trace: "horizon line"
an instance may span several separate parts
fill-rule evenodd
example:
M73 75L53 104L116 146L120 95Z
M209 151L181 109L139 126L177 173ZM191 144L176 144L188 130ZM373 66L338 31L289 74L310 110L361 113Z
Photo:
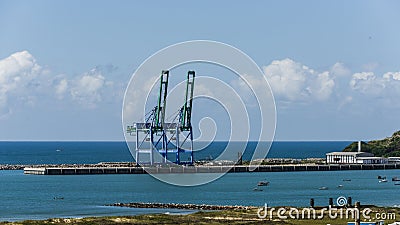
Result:
M54 140L56 139L48 140L33 139L31 140L27 139L23 140L19 139L14 139L16 140L0 140L0 142L126 142L126 140L95 140L91 139L85 140L74 140L70 139L64 140ZM320 142L339 141L344 142L349 141L347 142L367 141L372 141L370 140L345 140L347 139L341 140L337 140L339 139L333 140L328 140L324 139L319 140L306 139L302 140L274 140L271 142ZM213 140L213 142L228 142L228 140ZM259 140L248 140L248 142L256 142ZM243 141L230 141L233 142L245 142ZM264 141L267 142L269 141Z

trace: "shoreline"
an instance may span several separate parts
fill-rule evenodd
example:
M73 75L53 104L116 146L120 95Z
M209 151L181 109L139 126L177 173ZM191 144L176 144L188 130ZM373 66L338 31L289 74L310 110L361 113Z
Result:
M260 217L260 210L265 208L252 206L244 209L240 208L235 208L219 210L201 210L187 214L176 214L168 212L135 215L105 216L66 217L52 218L37 220L26 220L7 222L9 221L0 221L0 225L10 224L11 225L23 224L27 225L48 224L110 224L188 224L277 224L282 224L302 225L306 224L323 225L334 223L337 224L346 224L351 221L355 221L354 217L348 216L338 216L331 218L329 212L319 207L312 208L308 215L302 217L299 213L297 217L293 217L291 209L304 210L304 208L285 206L281 206L286 211L268 211L268 216L264 217ZM385 220L385 224L395 222L400 211L398 208L381 207L366 205L359 205L360 210L368 209L368 215L376 220L378 214L392 215L392 217ZM124 203L127 204L162 204L160 203ZM359 221L365 222L372 220L363 217ZM192 204L175 204L183 206ZM229 207L227 206L217 206L220 207ZM196 205L200 207L204 205ZM114 203L117 204L124 204L122 203Z

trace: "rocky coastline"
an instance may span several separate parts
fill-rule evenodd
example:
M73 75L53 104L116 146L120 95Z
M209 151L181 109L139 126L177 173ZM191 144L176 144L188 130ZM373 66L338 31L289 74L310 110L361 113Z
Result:
M161 208L166 209L164 208L173 209L178 209L199 210L247 210L257 208L253 206L242 206L236 205L232 206L226 205L217 205L195 204L188 204L166 203L147 203L137 202L133 202L131 203L117 203L106 205L107 206L123 207L136 208Z

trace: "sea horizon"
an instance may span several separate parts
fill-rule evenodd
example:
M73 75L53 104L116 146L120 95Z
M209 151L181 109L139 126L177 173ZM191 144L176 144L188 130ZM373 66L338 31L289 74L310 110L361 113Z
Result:
M133 162L134 160L130 150L125 142L90 142L78 141L74 142L68 141L57 141L43 142L37 141L31 142L27 141L23 142L0 142L0 164L78 164L106 162ZM294 142L277 142L272 143L266 158L292 158L296 159L315 158L325 158L326 152L340 151L352 142L342 141ZM196 161L208 159L215 159L225 148L228 142L212 142L203 150L194 152L194 156ZM248 142L245 151L241 150L242 154L243 160L250 160L254 151L255 147L258 142ZM237 150L232 150L235 154ZM235 143L232 143L234 149ZM240 145L241 141L236 144Z

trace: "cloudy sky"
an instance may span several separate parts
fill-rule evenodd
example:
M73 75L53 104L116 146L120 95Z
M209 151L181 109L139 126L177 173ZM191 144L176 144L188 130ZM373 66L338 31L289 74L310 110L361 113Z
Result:
M233 4L229 1L205 1L188 3L184 1L57 1L6 1L0 1L0 140L123 140L121 113L124 92L132 74L144 60L160 49L179 42L200 39L220 41L237 47L254 59L264 73L273 90L277 109L276 140L368 140L388 136L400 127L400 31L398 27L400 3L396 1L263 1Z

